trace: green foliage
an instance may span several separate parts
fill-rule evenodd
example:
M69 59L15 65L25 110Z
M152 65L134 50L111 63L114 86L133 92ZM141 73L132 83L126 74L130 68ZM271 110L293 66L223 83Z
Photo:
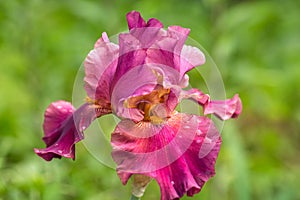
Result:
M41 140L42 130L43 112L50 102L60 99L71 101L74 78L85 57L101 33L105 30L110 36L126 29L125 13L134 9L140 11L145 18L155 17L160 19L166 26L176 24L191 28L191 37L202 44L210 53L222 74L228 97L232 96L235 92L239 93L243 102L244 110L237 122L228 121L223 131L223 144L216 168L217 175L205 185L201 193L196 195L194 199L233 199L244 200L253 199L276 200L299 199L300 171L299 149L300 99L300 38L300 3L294 0L280 1L248 1L226 0L203 1L195 0L149 1L117 0L113 1L79 0L73 1L14 0L0 2L0 70L0 138L0 200L32 199L57 200L79 199L90 200L101 199L110 200L130 198L130 184L123 186L114 170L102 165L89 154L81 142L77 147L76 162L65 159L57 160L47 163L33 153L33 147L44 147ZM146 191L144 199L159 199L159 187L153 180ZM197 73L191 72L191 80L194 85L199 85L202 80Z

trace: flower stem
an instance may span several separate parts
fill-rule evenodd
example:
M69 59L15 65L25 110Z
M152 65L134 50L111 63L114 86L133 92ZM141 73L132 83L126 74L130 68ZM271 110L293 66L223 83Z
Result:
M130 200L141 200L141 199L137 197L132 194Z

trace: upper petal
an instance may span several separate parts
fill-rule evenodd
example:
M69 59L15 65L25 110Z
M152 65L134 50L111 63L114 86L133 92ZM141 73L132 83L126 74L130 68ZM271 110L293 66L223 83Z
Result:
M88 55L84 62L85 72L85 79L84 77L85 85L85 89L88 95L91 99L98 100L105 102L110 102L110 88L115 72L118 60L118 53L119 49L118 45L109 42L106 33L103 33L101 38L96 42L95 47Z
M203 65L205 62L206 61L204 53L199 49L195 47L186 45L184 45L181 52L180 61L180 66L182 73L185 73L190 70L197 66Z
M134 28L138 28L145 27L146 26L146 22L145 21L141 16L139 12L135 11L130 11L132 12L129 12L126 16L128 24L128 28L130 29Z
M110 42L106 32L103 32L101 36L96 42L94 45L94 48L97 48L101 46L101 45L105 45L105 43L109 43Z
M117 171L120 178L125 185L132 174L142 174L156 179L160 187L162 196L161 200L177 199L181 197L186 193L191 196L200 191L203 185L209 178L215 174L214 167L219 150L221 142L218 132L211 120L205 117L199 117L192 115L182 114L176 113L166 123L161 126L157 126L150 123L141 123L135 124L129 120L121 121L112 135L112 140L113 150L112 154L113 158L117 164ZM201 147L206 143L210 143L211 149L205 156L202 156ZM218 139L213 141L207 139L208 132Z
M58 158L65 157L75 159L75 144L84 138L83 132L90 124L95 118L100 116L104 114L110 113L109 109L103 109L95 108L94 105L85 104L81 106L78 110L75 110L72 105L68 102L62 101L58 101L53 103L46 109L44 122L43 126L44 130L44 135L43 139L46 145L46 149L34 149L36 154L48 161L52 160L54 158Z
M163 27L162 23L158 20L153 18L149 19L147 23L145 21L141 16L139 12L135 11L130 11L126 16L128 24L129 31L130 30L134 28L151 27L157 27L161 28Z

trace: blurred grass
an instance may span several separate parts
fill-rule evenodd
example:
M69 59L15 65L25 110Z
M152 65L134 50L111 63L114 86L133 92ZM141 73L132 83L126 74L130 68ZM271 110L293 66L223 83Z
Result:
M32 153L34 147L43 147L41 128L44 110L50 102L60 99L71 100L73 83L77 71L88 52L103 30L111 36L126 29L125 14L132 9L139 10L145 18L155 17L161 20L166 26L175 24L191 28L191 37L202 44L211 54L221 71L228 96L232 96L235 92L239 93L243 101L244 110L240 118L235 122L231 121L227 123L222 134L224 140L217 165L217 175L207 183L202 192L193 199L234 199L243 200L252 199L277 200L300 199L298 187L300 183L299 135L300 113L300 38L300 3L294 0L280 1L244 1L232 0L144 1L109 1L79 0L73 1L14 0L0 2L0 70L0 138L0 200L29 199L33 200L40 199L86 199L90 200L99 199L112 200L129 197L130 186L122 186L114 171L100 164L89 155L82 144L77 145L76 162L64 159L47 163ZM144 199L159 199L159 189L156 183L152 182L146 192ZM197 80L192 83L197 86Z

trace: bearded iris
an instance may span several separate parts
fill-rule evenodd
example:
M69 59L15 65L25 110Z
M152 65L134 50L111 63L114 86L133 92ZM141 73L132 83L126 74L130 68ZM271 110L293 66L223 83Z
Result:
M204 115L213 114L222 120L237 117L242 109L240 98L236 94L233 98L226 100L211 100L209 96L197 89L182 90L188 86L189 78L186 73L195 67L205 63L205 56L198 48L184 45L190 30L179 26L170 26L165 31L161 22L156 19L150 19L146 22L137 11L131 11L127 16L129 32L119 34L119 44L111 43L105 32L95 44L93 49L88 55L84 63L85 71L85 88L87 95L86 102L76 110L69 102L61 101L54 102L46 109L43 127L45 134L43 138L47 148L34 150L38 155L48 161L57 158L65 157L75 159L75 144L84 138L84 130L97 118L107 114L113 113L121 119L112 134L111 143L113 147L112 156L117 165L117 172L123 184L126 184L130 177L133 176L133 194L138 197L143 195L143 191L150 180L155 179L160 187L162 200L179 199L185 194L192 196L200 191L206 181L215 174L214 167L221 143L220 135L212 120ZM184 99L191 99L203 107L203 116L176 112L175 107Z

